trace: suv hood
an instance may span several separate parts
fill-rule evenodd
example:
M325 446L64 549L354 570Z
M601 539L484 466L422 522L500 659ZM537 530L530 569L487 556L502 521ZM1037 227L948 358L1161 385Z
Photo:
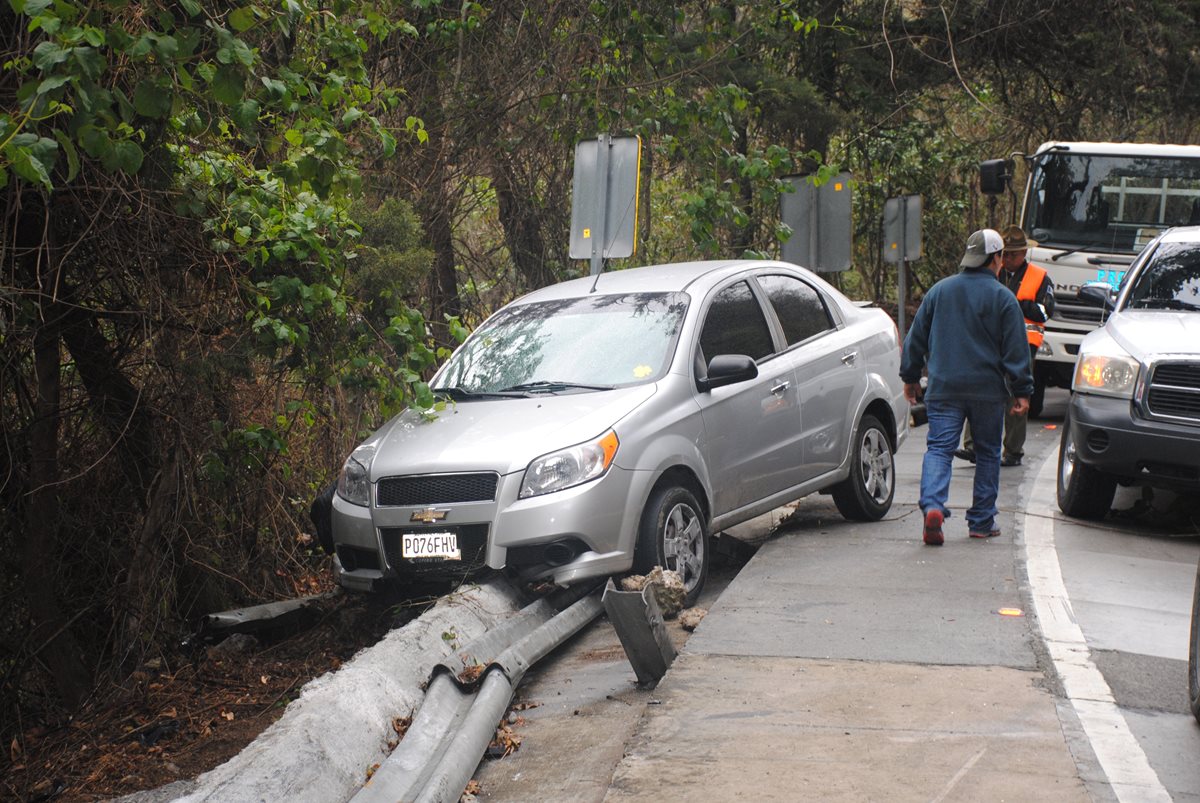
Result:
M406 410L386 424L369 440L378 446L369 471L372 483L385 476L473 471L494 471L505 474L524 470L532 458L597 437L655 394L657 385L651 384L597 392L538 394L528 397L450 403L431 420L412 410Z
M1200 354L1200 313L1190 311L1138 310L1134 311L1123 311L1111 317L1105 327L1113 339L1132 356L1143 361L1149 356L1157 354L1186 353Z

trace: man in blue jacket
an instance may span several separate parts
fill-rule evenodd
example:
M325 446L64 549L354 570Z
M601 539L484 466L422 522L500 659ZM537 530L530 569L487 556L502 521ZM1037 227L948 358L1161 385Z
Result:
M919 503L924 515L923 541L935 547L944 543L942 524L950 514L947 505L953 458L965 421L969 421L977 451L972 504L966 514L970 538L987 538L1001 534L995 522L1004 416L1009 398L1014 398L1011 414L1025 415L1033 388L1023 314L1015 297L998 279L1004 242L997 231L985 228L970 235L961 264L962 272L938 281L924 297L905 340L900 371L908 401L915 404L921 396L920 377L927 368L928 381L924 396L928 419L927 450L923 460Z

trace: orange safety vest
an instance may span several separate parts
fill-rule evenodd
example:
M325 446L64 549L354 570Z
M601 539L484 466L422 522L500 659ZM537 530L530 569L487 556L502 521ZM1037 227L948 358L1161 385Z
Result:
M1016 298L1020 301L1036 301L1037 295L1047 275L1046 270L1028 262L1025 274L1016 292ZM1031 346L1040 347L1044 339L1044 324L1025 318L1025 325L1028 341Z

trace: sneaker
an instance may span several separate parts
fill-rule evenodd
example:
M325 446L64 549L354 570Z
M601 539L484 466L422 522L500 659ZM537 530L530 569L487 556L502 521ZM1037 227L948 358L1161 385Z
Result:
M932 509L925 513L924 521L923 538L925 544L932 546L941 546L944 542L944 538L942 528L944 516L940 510Z
M1022 463L1022 456L1006 456L1002 458L1000 465L1006 467L1020 466Z
M969 537L972 538L983 539L1000 536L1001 534L1001 530L997 528L989 531L969 531Z
M962 459L974 464L976 461L976 456L974 451L963 448L960 448L954 451L954 456L960 459Z

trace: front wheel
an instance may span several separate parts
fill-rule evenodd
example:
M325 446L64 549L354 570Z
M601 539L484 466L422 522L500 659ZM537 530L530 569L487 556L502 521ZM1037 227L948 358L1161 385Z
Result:
M1116 487L1116 480L1079 460L1073 434L1069 411L1063 422L1058 461L1057 501L1062 512L1072 517L1084 519L1100 519L1107 515L1112 503Z
M1191 710L1196 719L1200 723L1200 565L1198 565L1197 574L1194 589L1189 646L1188 672L1189 682L1189 702Z
M882 424L872 415L864 415L855 433L852 448L850 475L831 489L832 497L839 511L848 521L878 521L889 511L893 499L895 484L894 456L890 439Z
M699 597L708 572L709 552L707 525L703 509L692 492L680 486L665 486L653 492L642 514L635 551L634 570L640 573L647 573L656 565L679 574L685 589L684 608L693 606Z

